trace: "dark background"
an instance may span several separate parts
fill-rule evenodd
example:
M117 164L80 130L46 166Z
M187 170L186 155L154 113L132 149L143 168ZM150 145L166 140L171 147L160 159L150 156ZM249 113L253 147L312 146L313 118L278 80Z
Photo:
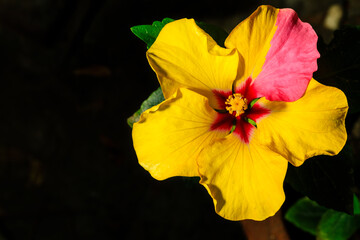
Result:
M243 239L240 223L224 220L215 214L211 198L196 179L175 178L160 182L152 179L148 173L138 165L136 156L132 146L131 131L125 120L140 107L141 102L159 85L145 58L146 45L131 33L130 27L169 17L176 19L186 17L219 25L229 31L265 1L244 1L222 0L218 2L185 0L181 1L63 0L0 0L0 240L45 239L207 239L211 238L232 239ZM265 2L278 7L290 7L295 9L303 21L308 21L327 42L331 39L332 31L322 26L328 9L332 4L337 3L346 10L343 20L351 24L359 24L359 7L357 1L313 1L285 0ZM286 210L300 195L286 185L287 201L284 206ZM311 238L287 223L291 236L295 239Z

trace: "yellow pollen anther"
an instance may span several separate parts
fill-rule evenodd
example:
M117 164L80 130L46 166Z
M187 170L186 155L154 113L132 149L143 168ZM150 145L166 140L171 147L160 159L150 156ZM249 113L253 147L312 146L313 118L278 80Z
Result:
M234 94L229 96L225 102L226 106L226 110L231 114L233 114L234 111L235 113L235 117L237 117L244 113L248 107L247 103L248 105L247 99L243 97L240 93L236 93Z

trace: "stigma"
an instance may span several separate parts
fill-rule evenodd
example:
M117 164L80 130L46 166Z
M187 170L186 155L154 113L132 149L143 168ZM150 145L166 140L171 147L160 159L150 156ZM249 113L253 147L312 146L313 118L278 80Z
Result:
M248 110L248 104L247 99L243 97L240 93L237 93L230 95L225 102L226 106L226 110L231 114L236 114L233 116L237 117L244 113L247 108Z

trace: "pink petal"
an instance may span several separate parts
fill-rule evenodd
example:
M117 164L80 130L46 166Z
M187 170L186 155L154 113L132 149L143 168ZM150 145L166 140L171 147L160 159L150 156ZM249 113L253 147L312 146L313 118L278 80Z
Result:
M272 40L270 49L266 56L266 59L261 71L254 82L254 86L257 91L259 97L266 97L266 99L273 101L285 101L289 102L294 101L302 97L305 92L309 82L312 78L313 72L317 70L317 60L320 56L317 50L317 36L310 24L302 22L298 17L295 11L291 9L280 9L277 18L276 24L277 28Z

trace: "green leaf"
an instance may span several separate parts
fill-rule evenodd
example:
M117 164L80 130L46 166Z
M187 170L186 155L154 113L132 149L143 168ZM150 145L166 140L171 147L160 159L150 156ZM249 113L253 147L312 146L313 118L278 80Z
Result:
M170 18L166 18L161 21L156 21L151 25L141 25L135 26L130 28L133 33L147 44L147 48L150 48L151 46L155 41L160 32L165 25L175 20ZM224 47L224 42L228 35L228 33L221 28L217 26L214 25L201 22L196 22L196 24L206 32L216 41L218 45Z
M326 211L318 225L317 239L322 240L346 240L350 238L360 226L360 216L356 215L357 216L352 216L342 212L335 211L330 209L331 210Z
M127 119L127 121L128 125L132 128L134 123L138 121L140 117L141 114L148 109L164 101L164 97L161 89L160 87L152 93L142 104L139 110L135 112L132 116Z
M156 21L151 25L141 25L135 26L130 28L133 33L147 44L147 48L150 48L151 46L155 41L161 30L166 24L171 22L175 20L169 18L165 18L160 22L161 21Z
M305 197L296 202L287 212L285 215L285 219L292 223L299 228L316 236L317 231L317 227L323 215L328 209Z
M360 87L360 42L360 28L352 27L348 27L334 32L334 39L326 46L319 38L318 47L321 56L318 62L318 71L314 73L314 78L323 84L336 87L342 90L347 96L349 107L349 113L355 113L360 111Z

